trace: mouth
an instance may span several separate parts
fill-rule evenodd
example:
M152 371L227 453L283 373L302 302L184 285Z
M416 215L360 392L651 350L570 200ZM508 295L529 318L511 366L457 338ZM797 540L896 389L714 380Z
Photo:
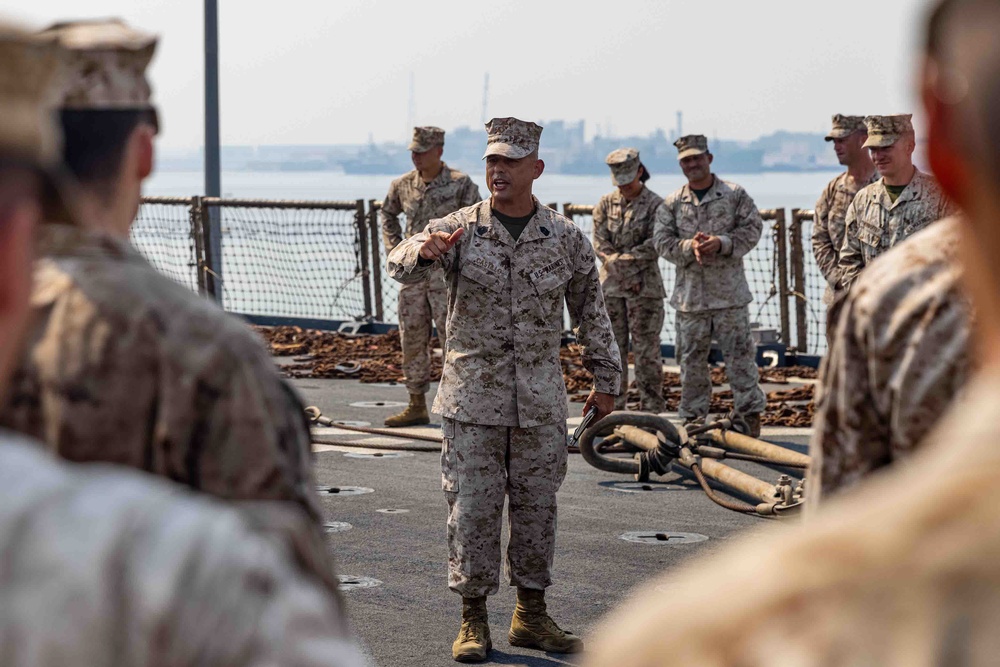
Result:
M503 179L496 178L492 182L493 191L495 192L499 191L501 192L506 190L510 185L509 182Z

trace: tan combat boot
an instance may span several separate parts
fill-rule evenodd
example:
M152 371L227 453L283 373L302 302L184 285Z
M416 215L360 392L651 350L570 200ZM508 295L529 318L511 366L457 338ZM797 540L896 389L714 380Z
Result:
M754 438L759 438L761 433L761 418L760 413L752 413L744 416L743 418L747 426L748 431L747 435Z
M428 424L430 421L426 403L426 399L424 394L410 394L410 398L408 406L400 413L387 418L384 423L386 427L402 427Z
M575 653L583 650L583 641L571 633L562 630L547 613L543 590L524 589L519 587L517 591L517 602L509 633L509 641L512 646L534 648L553 653Z
M462 624L457 638L453 644L453 660L460 662L481 662L486 660L488 653L492 648L486 603L486 596L474 598L463 598Z

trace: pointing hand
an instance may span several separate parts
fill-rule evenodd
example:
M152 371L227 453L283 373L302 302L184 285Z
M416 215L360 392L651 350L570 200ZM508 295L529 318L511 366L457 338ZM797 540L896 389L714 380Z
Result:
M434 232L429 237L421 246L419 251L419 255L426 260L437 260L445 254L457 243L464 233L464 228L459 228L449 235L447 232Z

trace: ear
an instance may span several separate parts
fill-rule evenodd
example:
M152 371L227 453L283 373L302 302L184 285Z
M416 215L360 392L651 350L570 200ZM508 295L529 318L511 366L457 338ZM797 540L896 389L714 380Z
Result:
M930 167L940 185L947 195L960 206L967 204L966 189L969 185L971 173L953 139L951 129L954 119L954 108L941 101L935 90L930 73L926 67L921 83L921 97L926 119L927 139L927 156Z
M714 155L710 153L707 153L708 159L708 164L710 164L711 165L714 159Z
M534 166L533 173L533 179L538 179L542 174L544 170L545 166L544 161L540 159L537 159Z
M131 163L135 171L135 175L140 182L150 176L154 167L154 145L155 129L148 125L142 124L134 131L130 141Z

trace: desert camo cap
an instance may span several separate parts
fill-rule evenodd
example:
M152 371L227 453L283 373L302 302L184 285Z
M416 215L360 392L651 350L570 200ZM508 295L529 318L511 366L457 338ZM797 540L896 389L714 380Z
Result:
M885 147L892 146L902 137L914 131L911 119L913 114L896 114L898 115L868 116L865 119L868 135L863 147Z
M408 147L410 151L420 153L425 152L437 146L444 146L445 131L439 127L429 126L420 126L413 129L413 138Z
M521 159L538 150L540 137L543 128L535 123L521 120L511 117L504 118L494 118L485 124L487 132L487 148L484 154L483 159L491 155L499 155L513 159Z
M66 52L66 72L59 105L65 109L123 110L130 109L152 109L151 89L146 77L146 71L155 51L157 40L156 36L133 29L119 19L73 21L58 23L44 30L40 35L54 38Z
M61 141L55 115L55 95L61 68L60 50L53 42L5 21L0 21L0 120L0 150L5 156L41 167L55 165L60 161Z
M707 136L698 134L700 135L687 135L678 139L673 143L678 150L678 161L688 157L708 153L708 147Z
M826 141L845 138L856 132L866 132L865 117L861 116L835 114L832 118L832 128L825 138Z
M610 153L606 158L606 163L610 167L612 180L613 184L617 186L626 185L632 183L637 177L640 163L638 150L633 148L620 148Z

